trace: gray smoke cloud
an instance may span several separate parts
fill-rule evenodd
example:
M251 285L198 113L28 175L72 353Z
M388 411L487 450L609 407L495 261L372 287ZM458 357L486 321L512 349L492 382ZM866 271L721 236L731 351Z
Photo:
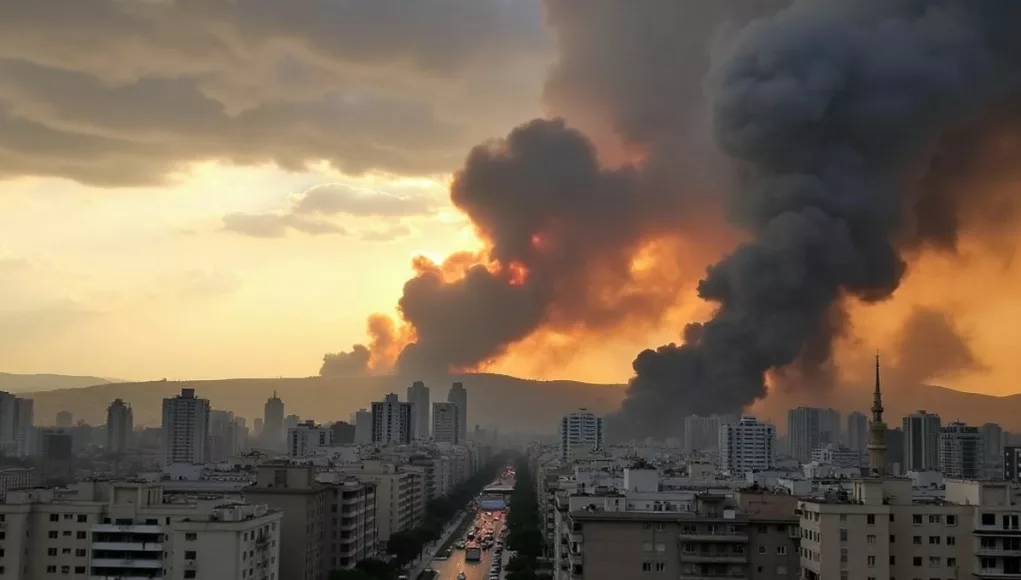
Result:
M327 353L323 358L323 362L319 372L320 376L360 376L368 373L371 354L368 348L363 345L356 345L349 351L334 353Z
M1021 5L992 1L801 1L772 17L750 24L712 71L713 123L716 139L742 177L729 202L734 219L754 234L754 240L743 244L708 271L699 288L700 296L719 305L695 341L642 352L634 362L635 375L617 423L624 436L676 432L679 414L737 411L765 394L765 372L784 367L813 351L825 361L833 340L832 312L844 296L870 302L887 298L898 287L906 268L898 244L953 243L954 222L946 219L934 224L931 217L953 215L968 198L938 199L920 181L941 137L971 123L990 107L1016 96L1018 54L1010 30L1021 22ZM913 212L927 204L941 207L939 211Z

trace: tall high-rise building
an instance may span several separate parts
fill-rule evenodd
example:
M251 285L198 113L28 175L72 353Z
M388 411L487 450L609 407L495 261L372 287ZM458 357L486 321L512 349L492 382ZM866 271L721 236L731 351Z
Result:
M895 475L899 475L903 473L904 459L904 434L902 428L887 429L886 437L887 447L887 467L888 473Z
M459 425L459 441L467 441L468 425L468 399L466 390L461 382L454 382L448 394L447 402L457 404L459 415L458 419Z
M846 443L848 448L859 453L864 453L868 442L868 419L865 414L856 411L851 413L847 416L847 426Z
M224 410L211 410L209 418L210 423L209 432L209 454L208 461L217 462L222 462L235 455L237 451L237 430L233 412Z
M20 439L23 451L26 443L26 438L33 436L34 418L34 409L32 400L17 397L9 393L0 391L0 448L9 453L17 453Z
M959 422L955 422L941 428L939 444L940 448L940 470L946 478L961 479L978 479L984 477L984 448L982 438L978 428Z
M264 445L271 449L282 449L284 441L284 404L274 390L273 396L266 401L264 408L264 419L261 439Z
M412 440L412 428L411 407L410 403L399 401L398 396L392 393L385 396L384 401L372 403L372 442L383 445L392 444L410 444Z
M180 395L163 399L162 418L163 448L163 465L178 463L204 463L207 459L207 446L209 435L209 419L210 409L208 400L197 398L193 388L183 388Z
M692 452L709 450L716 451L719 447L719 441L720 425L737 423L737 419L731 416L713 415L705 417L696 415L691 415L684 418L684 447L687 452Z
M29 457L34 455L37 442L37 435L34 423L34 400L19 397L15 399L16 416L17 420L16 429L16 455L19 457Z
M922 410L903 418L904 446L904 459L903 472L914 471L939 471L939 444L941 428L940 416Z
M108 453L121 454L128 450L133 430L133 413L131 407L118 397L108 406L106 426L107 432L106 449Z
M822 418L825 410L811 407L797 407L788 411L787 437L790 447L790 455L803 464L811 461L812 451L823 444L823 423L830 421L833 417Z
M73 414L69 411L64 410L57 413L56 416L56 426L62 428L69 428L74 425L73 418Z
M819 442L818 446L823 446L830 443L840 443L842 436L841 416L839 412L831 408L819 409Z
M355 413L354 423L355 421L355 429L354 442L357 444L367 444L372 442L373 438L373 415L371 410L361 409Z
M433 423L433 437L436 442L442 442L454 444L464 443L459 438L460 434L459 421L459 414L457 404L448 402L435 402L433 405L432 417Z
M603 418L595 415L583 408L578 411L562 417L558 430L558 438L561 458L565 460L570 459L572 455L579 452L584 453L603 448L605 438L604 423Z
M774 465L774 448L776 436L775 426L759 422L753 417L744 417L736 424L723 424L719 426L720 467L722 471L737 474L768 469Z
M978 429L982 437L983 447L983 466L984 478L995 479L1003 478L1004 468L1004 455L1003 451L1006 445L1004 431L997 423L985 423Z
M418 440L425 440L429 439L430 423L430 389L421 381L414 381L412 385L407 388L407 402L411 404L412 412L412 421L413 437Z

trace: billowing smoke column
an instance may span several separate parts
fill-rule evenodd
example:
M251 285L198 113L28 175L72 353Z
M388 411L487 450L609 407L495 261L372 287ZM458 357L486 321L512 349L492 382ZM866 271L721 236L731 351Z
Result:
M906 257L930 247L953 250L964 215L993 202L967 186L984 164L951 154L953 165L939 164L966 134L970 143L983 143L1003 129L996 121L1014 108L1021 52L1013 39L1021 22L1021 3L1002 0L803 0L719 0L709 2L586 0L545 0L562 53L547 90L551 108L566 113L593 138L559 120L536 120L514 129L506 139L474 148L452 186L452 202L469 216L488 249L477 255L456 255L442 265L420 260L398 306L411 341L396 359L399 370L423 373L477 368L538 331L599 332L632 320L654 321L677 300L678 283L635 268L636 259L654 240L705 239L719 207L751 238L709 268L698 287L700 297L717 305L710 320L683 328L684 343L639 353L626 402L611 424L613 434L626 437L675 433L683 415L737 411L764 395L767 372L785 372L810 385L829 381L833 340L846 328L845 300L879 301L892 295L906 272ZM617 143L610 160L601 155L607 131Z
M687 343L642 352L634 362L635 377L616 425L627 434L664 433L676 428L677 411L700 413L737 410L764 395L764 375L811 353L818 363L827 360L835 331L834 314L844 296L870 301L885 299L897 288L906 268L897 247L902 243L926 244L928 235L942 234L935 241L945 243L947 236L927 220L941 211L921 215L912 209L933 205L923 180L932 152L945 132L971 122L993 104L1015 97L1018 51L1008 30L1021 23L1021 5L995 1L833 1L809 0L748 27L713 72L713 122L718 144L732 159L742 179L730 202L734 218L755 236L710 269L698 288L701 297L718 304L717 311Z

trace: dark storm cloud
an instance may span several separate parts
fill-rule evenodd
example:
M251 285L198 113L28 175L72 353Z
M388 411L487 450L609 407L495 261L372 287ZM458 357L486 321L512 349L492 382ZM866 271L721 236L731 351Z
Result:
M297 169L309 161L327 160L347 172L382 169L413 173L441 172L455 165L465 146L487 134L519 94L511 91L491 101L491 117L467 117L482 111L469 106L492 66L515 67L517 63L539 61L545 45L538 7L529 2L512 3L501 0L443 0L409 3L399 0L369 2L238 0L124 2L115 0L40 0L0 4L0 177L23 174L58 175L102 185L151 183L191 161L211 158L243 163L272 161Z

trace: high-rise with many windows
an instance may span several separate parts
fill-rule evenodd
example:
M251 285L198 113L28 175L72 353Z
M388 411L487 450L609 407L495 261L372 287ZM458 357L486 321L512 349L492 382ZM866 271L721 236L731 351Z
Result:
M412 426L413 438L417 440L425 440L429 439L430 433L430 389L421 381L415 381L407 390L407 402L410 403L412 410Z
M194 389L183 388L180 395L170 398L163 399L162 420L163 442L163 462L165 466L174 463L204 463L207 459L207 445L209 434L209 420L210 408L208 400L197 398Z
M107 413L107 453L122 454L128 450L133 428L133 413L131 407L121 399L117 398L109 405Z
M733 474L738 474L767 469L774 465L774 448L776 437L775 426L757 421L754 417L744 417L736 424L723 424L719 426L720 461L720 470Z
M569 459L576 453L601 449L604 443L605 435L603 418L598 416L584 409L578 411L562 417L558 430L560 451L561 458L565 460Z
M467 441L468 423L468 399L466 390L461 382L454 382L448 394L447 402L456 404L458 409L458 426L459 432L458 439L463 442Z
M410 403L399 401L396 394L391 393L385 396L384 401L372 403L372 442L383 445L392 444L410 444L412 440L412 411Z
M941 430L941 421L939 416L922 410L903 418L904 446L904 460L903 471L937 471L939 467L939 445Z
M464 442L460 440L459 415L458 408L455 403L445 402L434 402L432 415L433 423L433 439L439 443L446 443L457 444Z

